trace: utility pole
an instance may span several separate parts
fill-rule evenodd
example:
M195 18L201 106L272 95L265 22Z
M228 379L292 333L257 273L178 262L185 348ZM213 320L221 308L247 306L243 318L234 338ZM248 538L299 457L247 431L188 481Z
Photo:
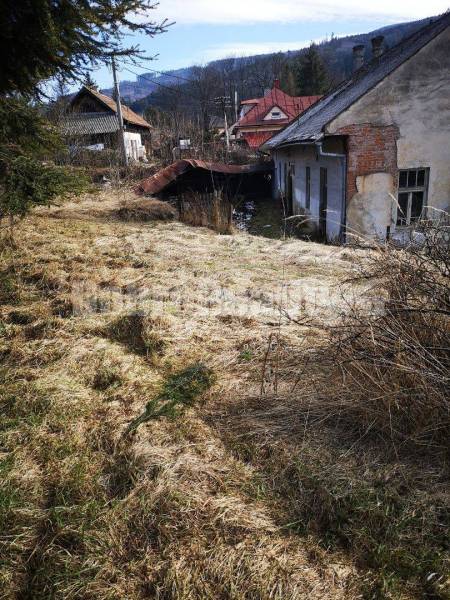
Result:
M214 103L222 108L224 116L224 120L226 140L227 151L230 151L230 141L228 125L227 114L227 109L232 108L231 100L230 96L222 96L214 98Z
M238 120L238 93L237 89L235 89L234 96L235 114L235 122L239 121Z
M119 124L119 144L121 149L123 162L126 167L128 166L128 158L126 149L125 134L123 118L121 102L119 85L117 76L115 58L113 54L112 59L112 68L114 83L114 89L117 109L117 113Z

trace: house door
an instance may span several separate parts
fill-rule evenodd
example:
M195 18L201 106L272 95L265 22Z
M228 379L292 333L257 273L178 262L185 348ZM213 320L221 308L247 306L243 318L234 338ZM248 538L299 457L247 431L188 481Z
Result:
M285 169L285 175L286 205L286 212L288 216L293 215L293 179L295 174L294 170L296 165L289 163L288 169Z
M322 167L320 169L320 191L319 214L319 232L320 236L326 239L327 232L326 229L327 214L328 192L327 169Z

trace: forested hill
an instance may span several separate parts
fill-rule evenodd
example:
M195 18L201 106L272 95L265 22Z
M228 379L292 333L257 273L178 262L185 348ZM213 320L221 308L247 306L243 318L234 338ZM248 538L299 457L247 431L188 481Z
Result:
M210 63L207 67L209 72L214 71L224 83L225 90L237 89L240 98L263 94L265 89L270 86L274 77L283 77L298 56L307 50L303 49L286 52L247 57L222 59ZM370 58L370 39L377 35L384 35L386 47L391 47L424 25L429 19L391 25L363 34L337 38L333 37L319 44L318 49L331 75L333 83L337 83L349 75L352 67L352 46L360 43L366 45L366 58ZM167 103L167 87L177 86L180 92L188 90L199 78L199 67L188 67L183 69L168 71L163 74L155 72L148 72L137 81L122 81L121 86L122 96L135 110L142 112L149 106L164 108ZM106 94L111 94L112 90L104 90ZM191 84L185 80L191 80Z

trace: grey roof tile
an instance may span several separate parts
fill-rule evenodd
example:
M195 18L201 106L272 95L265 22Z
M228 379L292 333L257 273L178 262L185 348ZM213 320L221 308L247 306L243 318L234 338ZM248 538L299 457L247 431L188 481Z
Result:
M116 114L93 112L95 113L75 113L63 116L59 124L63 135L70 136L77 136L112 133L117 132L119 128L118 118Z

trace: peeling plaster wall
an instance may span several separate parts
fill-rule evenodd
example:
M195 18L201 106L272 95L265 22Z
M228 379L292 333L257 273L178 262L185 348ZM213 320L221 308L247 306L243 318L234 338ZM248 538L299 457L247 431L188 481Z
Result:
M430 175L427 205L440 209L449 210L450 202L450 81L449 70L450 28L447 29L347 110L328 125L327 133L335 133L355 125L368 125L379 127L394 127L398 130L397 149L397 169L430 167ZM397 179L392 186L390 177L378 179L380 187L372 190L372 179L359 183L366 191L360 192L358 183L354 207L364 202L369 214L373 232L381 231L389 219L391 202L386 200L390 192L396 194ZM351 209L353 197L347 198L348 208L348 225L357 229L361 226L360 210ZM395 209L390 224L395 230ZM379 169L380 175L392 169ZM361 172L356 175L365 176L367 172ZM432 208L428 212L432 217Z
M363 176L357 176L356 181L357 193L349 200L347 207L347 237L349 241L363 237L369 234L378 238L385 238L387 227L391 226L392 214L395 204L389 194L393 194L395 189L394 179L392 175L388 173L376 173Z

